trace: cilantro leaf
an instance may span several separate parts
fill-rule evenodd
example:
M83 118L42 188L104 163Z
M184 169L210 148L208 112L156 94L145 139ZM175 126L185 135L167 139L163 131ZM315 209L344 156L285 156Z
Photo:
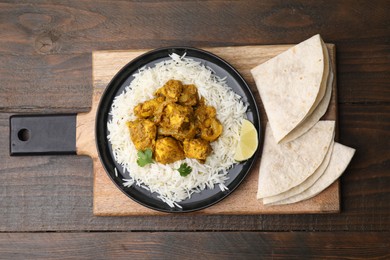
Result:
M152 150L148 148L146 150L142 151L138 151L137 156L138 154L137 164L142 167L150 163L153 163L152 154Z
M188 163L182 163L178 169L177 170L180 174L183 178L184 177L191 173L192 172L192 168L191 167L186 164Z

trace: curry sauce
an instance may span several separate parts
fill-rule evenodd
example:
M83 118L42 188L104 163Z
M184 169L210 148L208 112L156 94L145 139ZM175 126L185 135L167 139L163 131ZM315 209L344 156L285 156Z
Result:
M155 98L146 101L135 106L134 113L137 118L136 120L127 122L131 139L137 150L142 150L151 149L153 152L153 156L156 161L163 164L168 164L186 158L192 158L204 163L208 156L212 151L210 143L218 139L223 130L223 126L216 117L216 109L212 106L208 106L203 97L199 98L197 87L193 84L187 85L178 80L171 79L154 93Z

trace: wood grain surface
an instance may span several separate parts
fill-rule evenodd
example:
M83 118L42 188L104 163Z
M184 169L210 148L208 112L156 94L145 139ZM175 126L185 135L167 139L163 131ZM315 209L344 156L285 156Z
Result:
M306 1L302 0L284 1L162 1L158 0L142 1L75 0L63 1L50 0L24 1L2 0L0 4L0 229L0 256L25 259L27 254L33 258L61 258L56 242L65 245L69 256L72 249L82 257L82 252L95 250L107 258L127 257L129 246L140 245L160 254L166 248L150 238L156 236L163 239L166 231L198 231L189 233L174 232L167 235L165 244L176 250L185 238L200 231L209 231L193 237L193 244L210 242L204 245L216 258L231 240L254 245L253 251L241 250L249 257L266 252L281 240L281 256L295 255L324 259L321 254L343 258L388 258L388 234L390 230L390 72L390 6L387 0L369 1ZM296 44L319 32L325 41L337 45L337 78L339 110L339 142L358 149L351 163L341 178L341 214L213 216L187 215L134 217L97 217L92 214L93 180L91 158L84 156L9 157L9 117L16 113L55 113L68 112L77 113L90 111L92 101L92 51L102 50L150 49L167 46L196 46L201 47ZM260 233L257 243L251 243L253 231L303 231L282 233ZM238 232L218 233L213 231L251 231L248 236ZM110 248L101 248L107 240L114 241ZM307 233L307 231L330 231L330 233ZM131 232L126 231L158 231L157 233Z
M317 259L390 259L390 233L356 232L353 236L347 233L283 232L270 233L248 232L185 232L181 233L173 232L155 233L139 232L135 233L108 232L104 233L85 233L81 234L69 233L60 233L0 234L0 252L1 258L8 259L200 259Z
M77 115L77 136L76 145L78 154L87 155L91 157L93 161L94 180L93 189L93 211L95 215L100 216L162 215L167 214L147 208L133 201L117 188L107 175L97 153L94 136L95 118L97 108L103 91L118 71L130 61L146 52L145 50L128 50L126 51L98 51L92 53L93 97L92 108L90 112ZM254 214L335 213L340 212L339 182L337 181L317 196L311 199L289 205L265 206L261 201L256 199L260 157L254 167L234 193L215 205L191 214L229 214L233 215ZM251 69L288 49L291 45L272 45L262 46L221 47L205 48L233 65L240 73L248 83L251 89L262 112L260 116L262 123L261 137L265 137L263 132L267 118L261 103L257 88L250 73ZM335 78L333 86L333 94L326 114L322 119L337 120L337 91ZM328 47L331 65L336 69L335 46L331 44Z

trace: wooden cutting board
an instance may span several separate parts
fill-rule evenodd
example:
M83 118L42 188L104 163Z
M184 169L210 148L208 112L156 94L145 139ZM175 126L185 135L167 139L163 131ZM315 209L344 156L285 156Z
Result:
M77 136L76 145L78 154L90 156L93 161L94 178L93 183L93 214L100 216L157 215L164 215L171 214L152 210L136 203L119 190L107 175L101 163L95 146L94 133L96 111L101 95L111 79L123 66L139 55L143 54L147 50L127 50L125 51L97 51L92 53L93 89L93 99L91 112L77 115ZM259 157L254 167L239 187L229 196L217 204L203 210L187 214L233 214L237 215L246 214L286 214L309 213L336 213L340 211L339 180L316 197L296 204L276 206L264 206L261 201L256 199L259 166L261 157ZM257 89L250 73L250 69L288 49L292 45L273 45L269 46L251 46L204 48L224 59L235 67L243 76L250 86L255 96L261 111L262 129L264 129L266 118ZM329 108L323 119L337 120L337 96L335 78L333 88L333 94ZM336 71L335 64L335 45L328 44L334 71Z

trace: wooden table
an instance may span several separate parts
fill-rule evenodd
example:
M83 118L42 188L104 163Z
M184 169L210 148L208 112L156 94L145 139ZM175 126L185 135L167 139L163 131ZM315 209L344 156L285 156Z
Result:
M143 2L111 1L39 1L0 1L0 258L11 259L40 258L93 258L111 259L136 257L159 258L203 257L208 258L257 258L265 257L282 258L323 257L390 258L390 11L389 1L270 1L147 1ZM340 142L357 149L355 157L341 179L341 213L316 215L251 215L245 216L225 215L209 216L184 214L178 215L139 217L95 217L92 212L92 163L89 157L66 156L9 157L9 116L21 113L44 113L85 112L90 109L92 96L91 53L96 50L145 49L176 45L203 47L275 44L295 44L319 32L325 41L336 44Z

